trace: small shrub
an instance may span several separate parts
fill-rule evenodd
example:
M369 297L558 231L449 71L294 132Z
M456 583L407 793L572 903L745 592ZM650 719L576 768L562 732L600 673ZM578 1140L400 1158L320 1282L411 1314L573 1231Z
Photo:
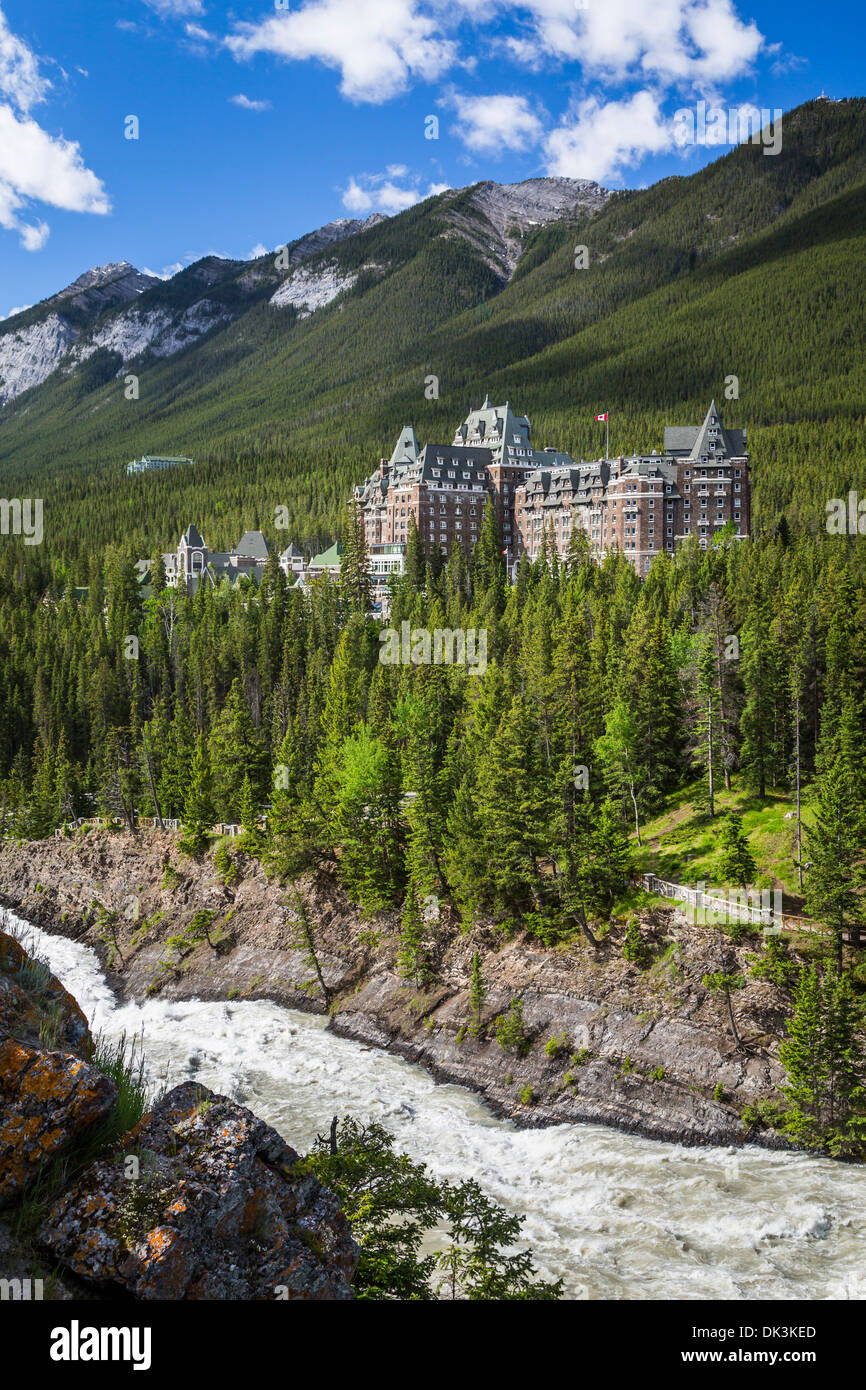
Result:
M749 953L746 958L750 963L749 975L754 979L768 979L781 988L787 988L796 983L799 972L798 966L792 958L784 941L779 937L766 937L762 955Z
M742 1129L747 1133L753 1129L769 1128L778 1130L783 1128L786 1112L784 1106L778 1102L766 1098L757 1100L753 1105L747 1105L742 1112L741 1119Z
M528 1051L531 1041L524 1029L523 1022L523 1006L522 1001L519 997L512 1000L509 1010L506 1014L499 1015L495 1024L496 1038L501 1048L506 1051L513 1051L518 1055L523 1055Z
M627 925L623 947L623 955L626 960L642 970L648 968L651 960L651 953L648 945L644 940L641 934L639 920L635 917L631 917Z
M545 1052L550 1059L555 1059L568 1052L570 1044L570 1039L566 1032L561 1033L550 1037L545 1045Z
M713 1093L713 1099L717 1102L721 1102L725 1100L725 1088L721 1082L715 1086Z
M534 1097L531 1085L527 1084L519 1091L519 1100L523 1105L528 1106L533 1102Z
M231 885L238 877L238 870L237 865L229 852L226 842L221 840L214 854L214 865L218 876L225 885Z
M665 1068L662 1066L658 1066L649 1073L653 1080L662 1080L665 1076Z

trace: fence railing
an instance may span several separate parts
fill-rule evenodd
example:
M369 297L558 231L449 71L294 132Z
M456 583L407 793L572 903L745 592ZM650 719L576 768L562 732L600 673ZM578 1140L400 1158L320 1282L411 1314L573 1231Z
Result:
M74 819L66 822L63 827L54 830L54 837L60 839L65 838L69 832L84 827L100 827L107 825L122 827L127 824L123 817L88 817ZM236 838L242 834L243 828L242 824L218 822L211 827L212 833ZM156 817L135 815L134 822L137 829L159 829L159 823ZM181 818L162 817L162 827L173 832L179 832L182 825ZM266 828L266 815L262 814L258 818L258 823L262 828Z
M729 892L725 894L708 893L703 886L693 888L664 879L652 873L642 875L641 884L646 891L657 893L665 897L687 902L694 907L697 920L706 920L705 914L710 913L714 922L722 919L748 922L781 930L782 918L781 891L773 890L774 905L770 901L770 890L762 890L760 906L748 901L749 895L744 892Z

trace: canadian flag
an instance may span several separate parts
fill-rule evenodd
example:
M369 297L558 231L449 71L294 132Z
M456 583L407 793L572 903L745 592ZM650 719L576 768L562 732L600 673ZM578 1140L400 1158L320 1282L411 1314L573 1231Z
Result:
M608 422L608 414L606 411L605 413L596 415L595 420L598 422Z

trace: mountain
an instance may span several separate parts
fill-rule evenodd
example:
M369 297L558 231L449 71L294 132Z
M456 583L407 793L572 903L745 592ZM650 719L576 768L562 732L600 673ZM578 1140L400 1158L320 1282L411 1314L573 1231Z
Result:
M125 261L91 269L59 293L6 321L0 333L0 406L47 380L56 370L69 376L99 353L99 363L85 378L100 384L146 353L163 359L188 348L212 330L227 326L270 289L269 302L277 308L293 307L301 317L323 306L357 282L359 271L340 272L339 265L322 260L322 254L337 243L375 228L388 219L376 212L365 219L337 218L286 246L281 267L290 271L280 281L273 253L249 263L209 256L171 278L170 289L161 278L140 272ZM510 276L520 255L521 237L527 228L554 220L575 209L601 206L609 194L592 182L563 179L536 179L513 185L481 184L472 189L465 207L458 196L447 195L443 200L449 222L503 280ZM361 270L385 270L373 263Z
M43 381L55 371L83 331L105 312L117 306L125 306L158 282L156 277L142 273L126 261L94 268L84 273L70 285L44 302L10 317L0 333L0 405Z
M173 543L192 519L213 546L229 546L250 525L270 531L275 505L287 506L292 539L311 547L331 540L351 488L410 421L422 439L449 438L468 406L489 391L531 416L535 441L596 458L601 444L594 413L608 409L614 451L659 448L665 424L697 423L715 395L730 427L750 427L756 525L823 525L826 499L866 485L863 436L866 230L866 101L812 101L785 116L782 150L770 157L756 144L736 147L692 176L668 178L645 190L611 193L585 181L530 180L518 185L480 184L433 197L393 217L332 225L290 245L278 265L273 253L252 262L206 259L81 323L57 355L57 366L0 409L0 470L5 494L45 498L46 550L82 562L108 542L124 542L143 555ZM122 465L142 451L193 456L196 469L127 480ZM25 324L68 316L49 301L2 326L0 350ZM128 370L139 378L139 399L127 401L122 380ZM575 268L576 245L588 247L589 268Z

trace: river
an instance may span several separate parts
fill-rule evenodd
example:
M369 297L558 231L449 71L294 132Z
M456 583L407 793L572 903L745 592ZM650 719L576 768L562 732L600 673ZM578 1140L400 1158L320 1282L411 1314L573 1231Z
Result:
M805 1154L777 1153L756 1148L688 1148L632 1136L598 1125L522 1129L494 1116L474 1093L454 1085L437 1085L426 1071L386 1053L328 1033L325 1019L261 1001L119 1003L109 988L93 950L21 922L20 930L78 1001L96 1033L141 1038L149 1083L155 1090L193 1078L251 1108L303 1153L336 1113L379 1122L395 1135L398 1147L445 1178L473 1177L503 1206L526 1217L523 1232L544 1278L562 1277L570 1299L866 1299L866 1170Z

